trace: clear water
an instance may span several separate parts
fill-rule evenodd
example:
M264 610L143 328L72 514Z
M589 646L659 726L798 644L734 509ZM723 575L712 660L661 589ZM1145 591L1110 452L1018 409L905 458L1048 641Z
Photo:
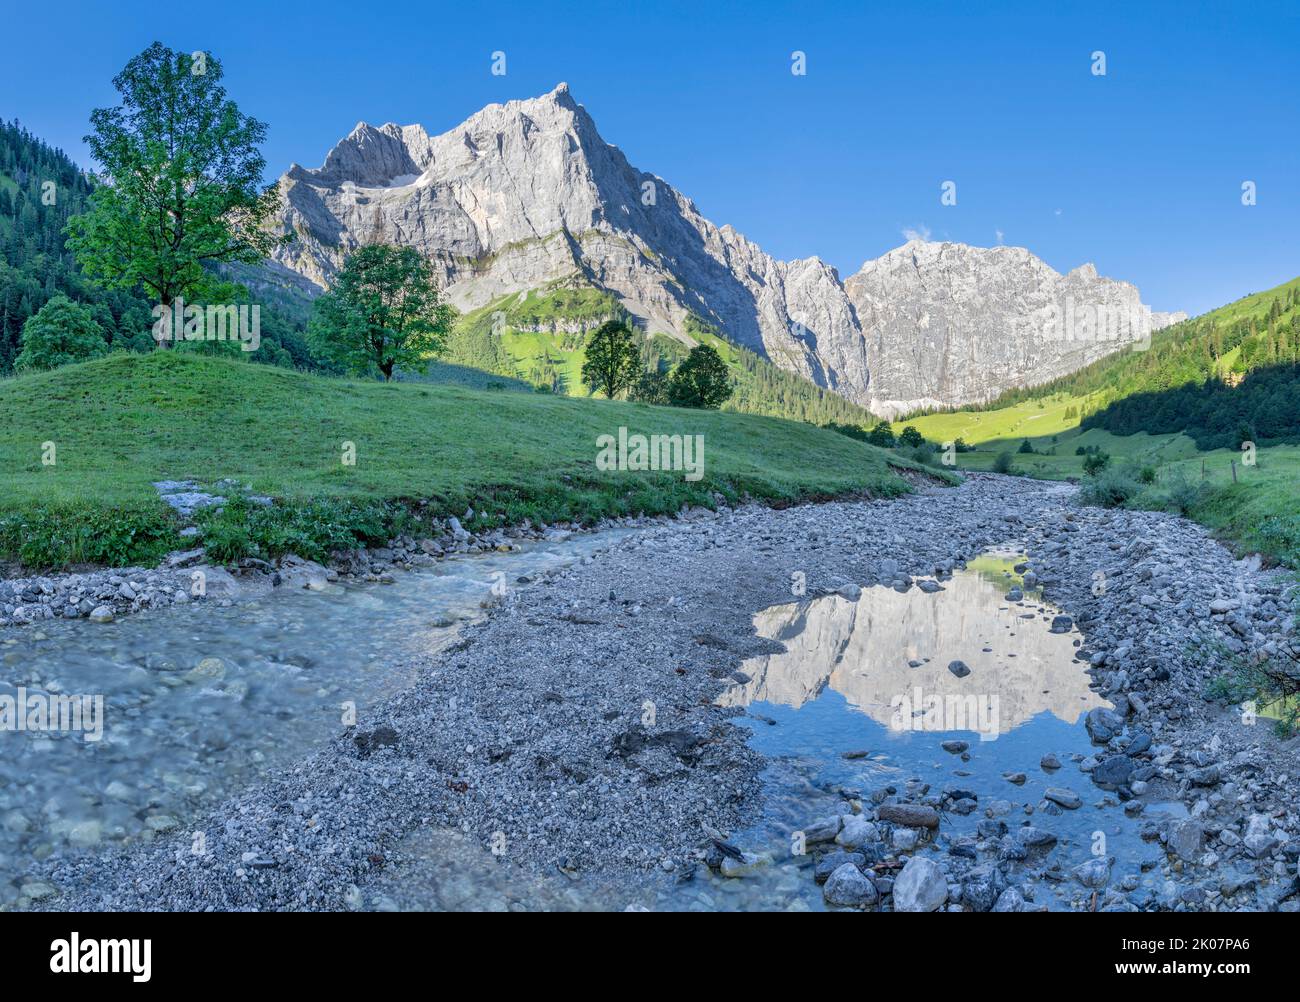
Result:
M869 587L854 601L836 594L769 608L755 616L756 631L785 645L786 653L754 658L741 668L752 679L723 693L721 704L746 708L751 745L771 760L763 776L767 802L759 822L731 836L746 851L771 854L772 863L747 876L729 879L700 870L694 880L675 889L664 902L695 909L824 909L820 888L813 879L813 857L791 855L791 835L852 797L883 787L973 790L979 808L969 815L945 814L933 851L943 852L963 836L972 836L989 809L1012 829L1028 821L1057 835L1059 842L1045 858L1067 871L1090 858L1099 833L1105 836L1105 853L1117 857L1111 883L1133 874L1141 887L1163 882L1157 866L1144 871L1141 863L1163 861L1162 849L1139 838L1140 821L1125 815L1115 795L1098 789L1070 757L1095 753L1082 722L1088 708L1109 705L1088 688L1087 665L1075 656L1082 639L1077 631L1049 632L1056 610L1031 590L1017 603L1005 598L1022 581L1012 568L1023 556L1007 549L988 552L942 583L942 592ZM1079 809L1044 814L1038 807L1045 789L1052 786L1072 788L1084 801ZM1043 881L1036 902L1060 909L1080 890L1067 881L1059 886ZM1050 773L1038 767L1044 753L1055 752L1064 767ZM952 739L968 741L967 760L940 747ZM1151 804L1147 814L1183 812L1182 804ZM964 661L971 673L960 679L948 669L953 660ZM1003 773L1025 773L1023 786L1006 780Z
M480 615L494 584L518 588L517 579L578 560L627 533L622 531L526 545L522 551L459 558L398 576L395 584L333 584L323 592L276 592L256 602L224 608L202 604L139 614L110 624L54 621L33 629L11 631L0 642L0 693L102 695L105 726L98 742L76 732L0 732L0 906L14 901L31 863L55 852L97 851L179 827L276 766L294 761L342 731L346 703L355 705L357 723L364 728L366 708L412 684L418 659L451 643L464 623Z

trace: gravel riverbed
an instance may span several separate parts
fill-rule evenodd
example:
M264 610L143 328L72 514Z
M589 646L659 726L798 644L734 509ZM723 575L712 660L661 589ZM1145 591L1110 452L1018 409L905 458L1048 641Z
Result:
M457 645L422 664L414 687L369 711L318 753L259 782L192 827L125 851L53 856L29 867L30 907L69 909L331 909L414 906L393 876L421 832L454 833L522 889L539 879L601 886L601 906L622 907L645 901L645 888L688 880L704 866L727 867L727 836L760 811L762 758L715 700L748 657L777 649L754 632L754 613L790 599L793 575L802 574L810 595L947 573L991 546L1020 545L1043 596L1072 617L1084 636L1080 667L1114 709L1089 714L1094 761L1063 763L1060 786L1111 798L1133 815L1153 796L1183 801L1188 816L1151 825L1150 840L1164 851L1165 890L1152 896L1112 882L1104 855L1063 872L1097 908L1296 909L1300 821L1295 803L1296 743L1201 697L1232 656L1297 653L1285 577L1236 559L1193 523L1165 515L1077 507L1065 486L976 474L957 488L925 488L900 500L695 512L669 523L653 522L597 555L537 580L514 581L486 620L467 628ZM883 843L822 874L831 904L877 910L1008 910L1034 907L1027 887L1056 867L1045 837L1060 803L1024 803L960 852L943 852L934 838L950 805L939 792L909 783L851 798L808 839L817 858L834 851ZM505 903L520 907L554 904L541 893ZM921 838L893 838L894 828L918 828ZM468 898L459 907L498 906Z

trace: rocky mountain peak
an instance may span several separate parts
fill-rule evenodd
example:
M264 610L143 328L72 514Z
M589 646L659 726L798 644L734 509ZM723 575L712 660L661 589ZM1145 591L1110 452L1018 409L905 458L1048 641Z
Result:
M730 225L715 226L692 201L655 174L640 171L601 136L592 118L562 82L543 96L488 105L452 129L431 136L421 125L357 125L314 170L295 165L280 179L285 204L278 225L298 238L276 253L276 263L324 288L352 247L378 241L415 246L433 263L452 303L462 310L478 308L501 297L562 282L588 284L611 292L646 328L688 341L691 316L782 366L883 414L918 406L980 401L1004 388L1050 379L1095 357L1042 336L1048 307L1066 280L1075 299L1139 301L1132 286L1099 278L1090 264L1063 277L1023 248L980 248L944 241L909 240L842 282L837 271L819 258L777 261Z
M875 412L891 416L919 409L986 401L1009 389L1044 383L1145 338L1168 321L1142 304L1135 286L1099 276L1093 263L1081 265L1064 276L1025 248L1005 246L983 248L957 243L913 240L865 265L844 283L867 342L873 380L868 405Z

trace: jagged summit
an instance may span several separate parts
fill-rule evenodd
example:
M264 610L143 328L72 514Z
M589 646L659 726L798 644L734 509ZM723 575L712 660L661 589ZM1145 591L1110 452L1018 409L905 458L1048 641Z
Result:
M1006 389L1045 383L1143 338L1166 321L1143 306L1137 289L1131 284L1100 277L1090 262L1063 275L1025 248L1005 246L982 248L959 243L913 240L867 263L844 283L868 343L873 379L870 407L878 413L892 415L918 409L991 399Z
M299 239L276 252L278 263L325 287L349 249L379 241L415 246L434 263L453 303L462 310L476 308L503 296L571 279L610 291L646 328L689 340L687 319L692 315L787 369L884 413L924 402L958 403L979 400L1011 385L1051 378L1083 357L1034 334L1033 316L1064 281L1077 298L1138 300L1133 286L1098 278L1089 264L1063 277L1023 248L975 248L948 242L911 241L865 266L847 281L818 257L778 262L730 225L716 226L666 180L632 166L620 149L603 140L592 118L563 82L544 95L488 105L445 133L430 135L422 125L360 123L328 153L319 169L293 165L280 180L284 201L280 225ZM1012 320L1028 326L1014 337L1007 332Z

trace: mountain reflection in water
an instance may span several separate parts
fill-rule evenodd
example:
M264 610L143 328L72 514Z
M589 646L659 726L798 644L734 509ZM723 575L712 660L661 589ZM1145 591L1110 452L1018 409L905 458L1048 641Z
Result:
M800 708L828 687L844 696L850 707L889 727L896 717L896 708L913 706L911 727L917 728L922 699L959 697L970 706L977 700L994 702L996 733L1006 733L1045 711L1071 725L1090 708L1109 705L1088 687L1089 677L1076 655L1077 631L1050 633L1051 620L1060 612L1027 591L1022 602L1007 602L1007 591L1021 582L1011 569L1019 558L993 551L941 582L943 591L928 593L915 586L902 593L884 585L864 589L857 601L835 594L771 607L754 616L758 635L781 643L786 652L755 657L741 667L751 680L726 690L718 701L725 706L745 706L758 701ZM970 674L958 679L948 668L957 659L969 666ZM939 729L977 729L972 715L969 727Z

